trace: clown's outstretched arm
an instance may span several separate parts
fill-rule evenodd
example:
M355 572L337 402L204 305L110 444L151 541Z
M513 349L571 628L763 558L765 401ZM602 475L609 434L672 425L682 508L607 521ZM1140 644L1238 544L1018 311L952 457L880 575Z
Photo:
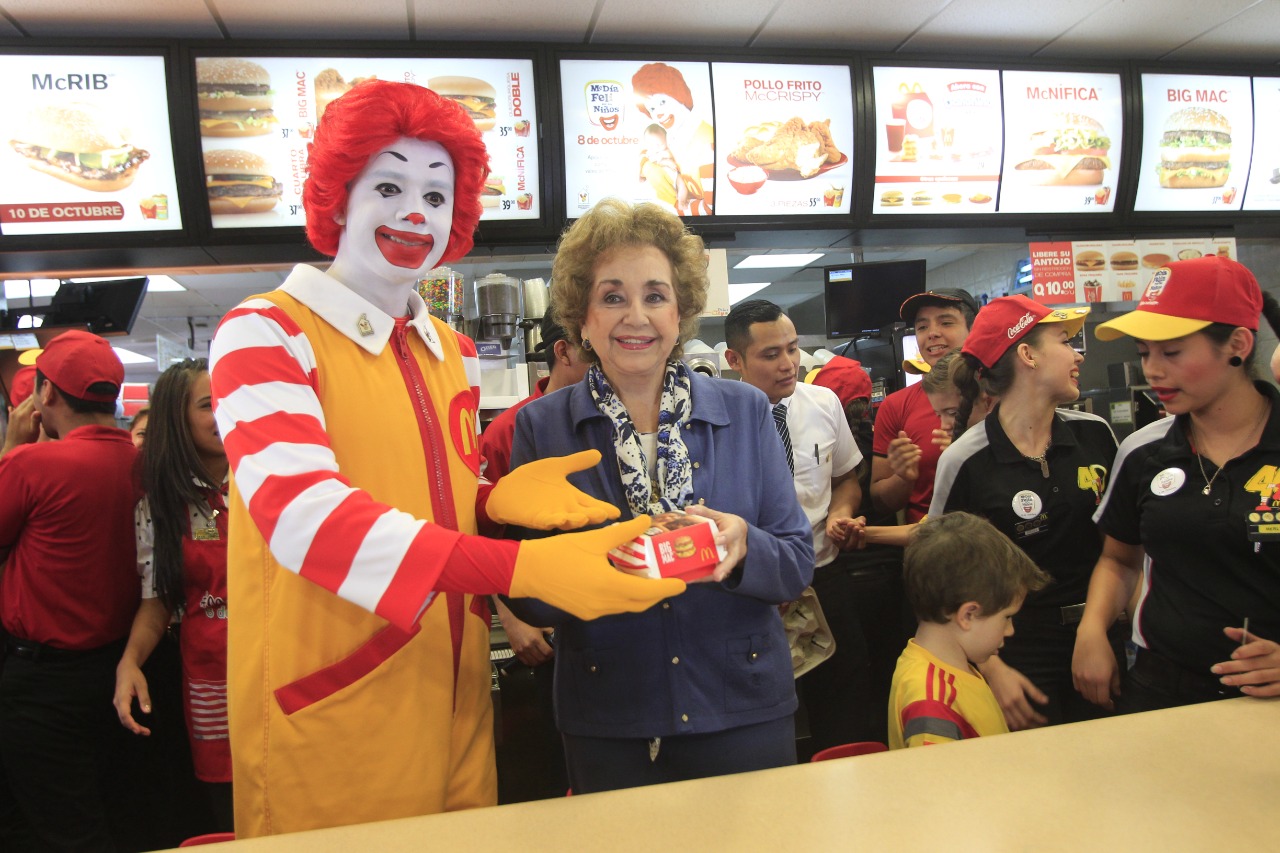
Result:
M477 503L477 511L486 515L489 521L496 524L511 524L538 530L572 530L588 525L595 525L620 517L620 511L616 506L592 497L567 481L568 474L591 469L600 463L601 455L598 450L591 449L560 457L551 457L528 462L509 472L493 486L482 485L482 497Z
M281 309L267 299L250 299L231 311L221 323L211 348L211 373L217 420L239 496L280 565L407 630L416 623L436 592L498 593L535 596L588 620L609 613L643 610L683 590L683 582L630 577L612 569L605 554L647 528L647 518L584 533L572 533L528 543L491 540L446 529L377 501L342 477L331 447L315 385L317 365L314 351L298 325Z

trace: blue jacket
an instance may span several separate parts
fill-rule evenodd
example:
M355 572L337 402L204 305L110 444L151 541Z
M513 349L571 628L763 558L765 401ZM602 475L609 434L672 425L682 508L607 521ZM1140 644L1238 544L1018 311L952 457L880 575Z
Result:
M533 599L513 599L512 610L531 624L556 627L555 700L558 727L566 734L595 737L655 737L720 731L790 716L797 706L790 654L777 604L796 599L812 579L814 561L811 530L799 503L765 395L748 384L692 375L691 420L681 432L693 467L694 500L713 509L741 516L749 524L746 559L723 583L691 583L687 591L642 613L610 616L587 622ZM624 499L609 420L597 410L584 382L530 402L518 413L511 457L512 469L526 462L596 447L604 457L598 466L568 478L585 492L622 508L623 520L633 516ZM510 535L522 538L548 534L510 528Z

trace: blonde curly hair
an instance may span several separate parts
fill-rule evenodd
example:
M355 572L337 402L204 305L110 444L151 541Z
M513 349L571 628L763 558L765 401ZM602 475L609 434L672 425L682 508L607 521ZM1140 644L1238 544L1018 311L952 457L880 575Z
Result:
M652 246L663 252L673 266L673 283L679 316L679 340L670 357L680 357L684 343L697 333L699 316L705 308L709 284L705 247L702 239L688 230L677 216L658 205L647 203L633 205L611 197L601 201L562 233L553 264L550 296L554 317L566 331L571 342L581 349L583 357L592 362L598 362L597 353L582 347L581 332L590 302L596 268L603 258L617 249Z

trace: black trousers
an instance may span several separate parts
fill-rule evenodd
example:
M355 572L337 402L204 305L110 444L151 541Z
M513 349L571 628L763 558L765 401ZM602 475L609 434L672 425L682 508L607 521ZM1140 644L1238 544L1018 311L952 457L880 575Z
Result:
M7 653L0 671L0 847L7 851L113 851L115 847L103 794L109 753L127 732L119 725L111 701L114 691L115 671L123 646L123 640L89 653L28 657Z
M1175 707L1242 696L1238 688L1225 686L1211 673L1190 670L1147 649L1139 648L1134 666L1125 675L1122 681L1122 690L1117 709L1124 714Z
M1045 706L1032 705L1048 719L1048 725L1076 722L1110 716L1110 712L1086 700L1074 687L1071 667L1077 625L1062 625L1060 607L1025 608L1014 617L1015 635L1006 639L1000 655L1003 662L1018 670L1049 697ZM1125 668L1124 639L1130 628L1129 623L1116 623L1107 634L1121 672Z

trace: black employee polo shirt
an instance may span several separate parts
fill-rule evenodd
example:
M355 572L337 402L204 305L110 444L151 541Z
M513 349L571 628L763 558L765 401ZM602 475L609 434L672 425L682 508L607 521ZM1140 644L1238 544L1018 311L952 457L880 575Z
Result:
M1093 414L1058 409L1051 430L1051 444L1047 457L1050 477L1044 478L1040 462L1026 459L1016 448L999 423L999 405L981 423L968 430L944 452L939 462L930 517L960 509L986 518L1054 579L1048 587L1029 594L1024 606L1068 606L1085 602L1089 578L1101 551L1102 539L1092 519L1101 502L1116 452L1117 443L1108 423Z
M1202 493L1206 483L1188 439L1189 415L1162 419L1132 434L1121 446L1112 483L1096 516L1101 531L1124 543L1143 546L1150 561L1135 628L1135 638L1146 647L1190 669L1206 672L1211 665L1228 660L1235 646L1221 631L1226 626L1240 627L1248 616L1250 633L1280 642L1280 404L1280 395L1272 385L1260 382L1254 384L1271 403L1271 414L1257 446L1228 462L1207 496ZM1205 459L1205 472L1212 480L1215 466Z

